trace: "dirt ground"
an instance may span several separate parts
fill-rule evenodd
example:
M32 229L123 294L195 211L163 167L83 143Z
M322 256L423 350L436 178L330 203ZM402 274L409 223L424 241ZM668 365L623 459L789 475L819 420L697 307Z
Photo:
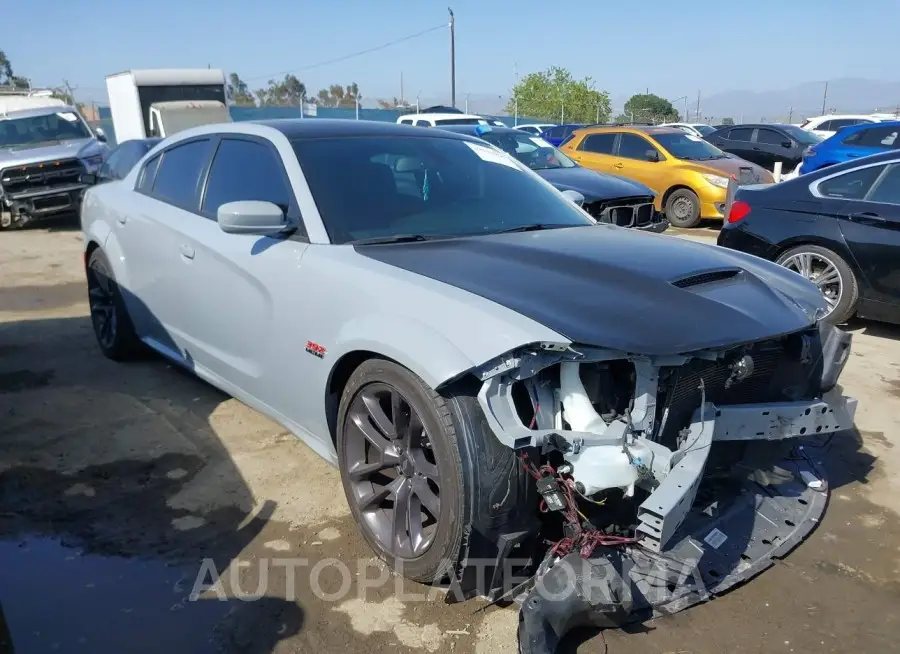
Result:
M515 653L516 611L510 608L479 611L479 601L448 606L430 589L389 577L371 556L350 519L337 473L277 424L156 358L120 366L103 358L96 347L87 312L79 232L64 224L0 235L0 551L0 653L4 622L17 652L246 652L254 654L322 651ZM833 440L825 461L833 491L824 521L807 542L756 580L706 604L628 631L578 632L565 643L564 651L625 653L900 652L900 446L900 329L874 324L856 324L852 357L842 379L845 392L860 398L856 429ZM217 576L226 593L221 602L213 588L191 602L196 582L212 584ZM689 238L713 239L716 234L703 230Z

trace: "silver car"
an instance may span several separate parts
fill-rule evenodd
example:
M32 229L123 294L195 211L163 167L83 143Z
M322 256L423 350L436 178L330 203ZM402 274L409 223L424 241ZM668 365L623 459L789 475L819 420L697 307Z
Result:
M748 441L769 443L851 428L856 401L842 396L836 382L849 352L849 335L817 321L825 309L815 285L777 265L735 251L595 223L577 204L502 151L471 136L385 123L317 119L212 125L186 130L154 147L123 180L98 185L87 192L81 212L92 319L101 351L118 361L147 346L284 425L340 470L352 512L372 549L410 578L430 582L458 569L459 561L499 557L512 548L554 533L570 535L553 546L553 557L606 542L680 556L687 545L697 546L722 516L691 510L702 481L714 465L710 452L727 453L724 470L732 469ZM737 484L736 502L750 502L742 553L749 541L789 543L803 538L825 507L804 484L768 490ZM754 518L767 504L793 518L772 528ZM782 550L758 548L748 557L776 557ZM736 581L721 568L714 588Z

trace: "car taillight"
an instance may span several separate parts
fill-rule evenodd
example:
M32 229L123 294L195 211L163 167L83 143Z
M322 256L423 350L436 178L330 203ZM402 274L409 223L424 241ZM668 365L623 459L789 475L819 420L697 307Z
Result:
M727 220L730 223L737 223L751 213L751 208L749 204L741 200L737 200L732 203Z

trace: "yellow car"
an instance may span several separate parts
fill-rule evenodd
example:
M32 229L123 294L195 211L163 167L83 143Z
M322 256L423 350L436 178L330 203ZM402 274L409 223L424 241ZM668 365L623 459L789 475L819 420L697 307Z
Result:
M636 180L656 191L656 209L665 213L670 224L677 227L694 227L703 219L723 219L727 188L730 180L738 184L760 184L774 182L773 175L760 166L727 154L700 138L675 128L631 126L601 126L578 129L559 147L565 154L587 168Z

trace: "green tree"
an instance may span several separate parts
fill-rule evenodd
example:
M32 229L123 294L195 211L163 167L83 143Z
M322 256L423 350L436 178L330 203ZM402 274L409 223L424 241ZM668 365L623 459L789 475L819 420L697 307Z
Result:
M611 111L608 92L595 90L593 78L587 77L577 81L567 69L559 67L551 67L547 71L531 73L522 78L512 91L510 100L505 109L506 113L512 114L518 109L518 114L558 122L579 122L590 123L608 121Z
M299 107L306 96L307 90L305 85L295 75L287 74L282 81L269 80L268 87L256 90L255 94L259 101L260 106L282 106Z
M64 87L58 87L53 89L52 90L52 97L59 99L66 103L68 105L76 107L80 113L84 108L84 103L77 102L72 94Z
M669 101L654 94L635 94L624 105L624 115L628 117L624 122L651 122L655 123L672 122L679 120L679 113Z
M15 88L27 89L29 84L27 79L15 75L10 61L3 50L0 50L0 86L11 86Z
M316 99L319 105L325 107L338 107L351 108L356 106L357 100L361 100L358 84L354 82L345 87L339 84L332 85L327 89L322 89L318 91Z
M241 106L256 106L256 99L250 91L247 83L242 80L237 73L232 72L229 76L228 84L226 89L228 97L234 105Z
M734 125L735 123L732 117L726 117L722 119L722 124L725 125Z

